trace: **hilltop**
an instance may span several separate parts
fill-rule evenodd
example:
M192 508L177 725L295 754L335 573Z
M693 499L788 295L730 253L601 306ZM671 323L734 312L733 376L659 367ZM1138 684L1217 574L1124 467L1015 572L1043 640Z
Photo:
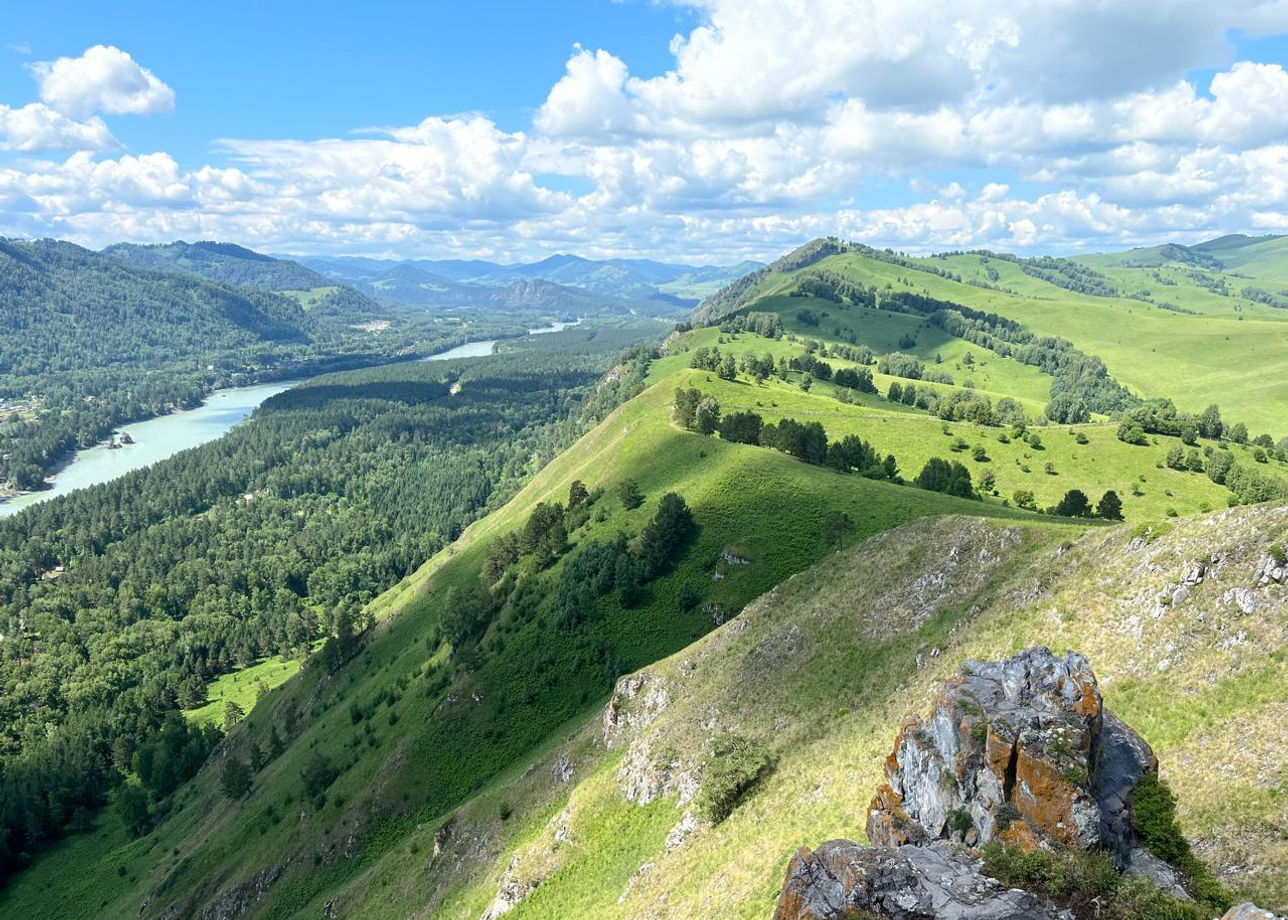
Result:
M1254 431L1269 430L1277 439L1286 433L1274 430L1288 411L1288 301L1279 290L1288 262L1288 237L1275 237L1218 246L1221 259L1199 248L1163 246L1148 258L1139 251L1113 256L1026 259L983 251L912 257L834 239L816 240L732 284L700 305L696 320L713 323L775 296L790 294L805 278L837 280L875 292L879 301L917 295L1006 318L1036 335L1061 337L1086 354L1099 358L1115 380L1142 398L1171 398L1183 411L1198 412L1213 402Z

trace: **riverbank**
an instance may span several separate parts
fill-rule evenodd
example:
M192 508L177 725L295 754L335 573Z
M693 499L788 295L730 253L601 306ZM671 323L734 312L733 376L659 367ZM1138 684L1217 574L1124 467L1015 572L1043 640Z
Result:
M268 398L316 375L311 373L307 376L215 390L206 397L200 407L128 423L128 433L133 444L111 448L112 438L93 447L78 451L62 462L46 480L50 488L37 491L0 490L0 518L15 515L25 508L76 490L112 480L129 472L161 461L181 451L215 440L250 415ZM462 343L419 359L410 356L401 360L439 361L490 356L501 338ZM557 322L527 331L530 336L557 332L580 324L581 320ZM383 360L366 362L343 368L329 367L321 373L402 362Z

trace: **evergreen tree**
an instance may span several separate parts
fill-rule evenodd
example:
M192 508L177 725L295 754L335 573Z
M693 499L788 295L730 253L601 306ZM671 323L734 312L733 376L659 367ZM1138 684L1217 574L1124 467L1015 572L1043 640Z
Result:
M640 534L638 544L638 557L644 572L649 577L655 577L666 570L674 558L682 549L695 529L692 513L683 498L675 492L664 494L660 501L657 512Z
M1103 495L1097 507L1096 512L1098 516L1104 519L1117 521L1122 519L1122 502L1114 490L1108 490Z
M248 764L230 753L225 759L220 775L221 788L225 796L231 799L243 798L249 793L252 782L252 772Z
M711 435L720 427L721 412L719 404L713 397L703 397L696 407L694 419L694 430L703 435Z
M1054 509L1056 515L1067 517L1092 517L1092 508L1090 502L1085 493L1078 489L1072 489L1066 492Z
M618 495L625 510L633 510L639 507L644 501L644 496L636 480L627 478L618 485Z

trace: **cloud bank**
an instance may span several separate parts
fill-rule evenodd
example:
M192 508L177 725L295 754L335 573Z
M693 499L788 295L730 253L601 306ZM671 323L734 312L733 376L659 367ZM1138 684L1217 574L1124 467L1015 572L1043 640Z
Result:
M1280 63L1231 60L1230 31L1256 37L1288 33L1288 3L1235 0L1224 5L1166 0L931 2L927 0L680 0L700 15L700 25L670 42L672 65L665 73L639 76L612 49L573 47L563 77L538 96L528 130L505 131L484 115L428 116L419 123L333 139L220 140L212 165L182 166L167 154L122 152L103 118L173 111L175 91L120 49L96 45L81 56L30 65L40 100L0 109L0 198L0 232L71 237L94 245L118 239L226 238L275 250L420 255L456 253L519 257L570 248L584 253L723 258L772 255L811 236L830 233L916 251L973 246L1055 252L1201 237L1235 230L1288 231L1288 75Z

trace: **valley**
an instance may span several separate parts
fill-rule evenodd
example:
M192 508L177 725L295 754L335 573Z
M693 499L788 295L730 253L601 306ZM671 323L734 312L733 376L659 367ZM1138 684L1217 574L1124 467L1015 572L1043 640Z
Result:
M8 877L0 909L32 917L293 916L768 917L795 845L859 834L888 732L966 658L998 658L1032 645L1077 648L1095 661L1105 697L1161 753L1185 830L1226 888L1271 906L1286 903L1276 836L1278 794L1253 791L1281 751L1262 745L1230 776L1243 810L1233 819L1210 798L1220 756L1198 756L1281 704L1282 551L1288 460L1278 414L1237 392L1174 387L1166 373L1127 370L1149 347L1133 337L1120 358L1097 351L1110 316L1159 313L1181 364L1233 322L1272 346L1280 321L1248 300L1249 319L1231 319L1186 287L1182 313L1119 295L1074 293L995 254L910 259L824 239L749 273L673 324L627 310L490 336L424 357L317 376L272 396L222 437L116 479L36 504L0 521L0 628ZM715 813L707 803L730 749L754 760L756 780ZM491 327L431 313L416 320L431 338ZM1104 268L1123 287L1133 268Z

